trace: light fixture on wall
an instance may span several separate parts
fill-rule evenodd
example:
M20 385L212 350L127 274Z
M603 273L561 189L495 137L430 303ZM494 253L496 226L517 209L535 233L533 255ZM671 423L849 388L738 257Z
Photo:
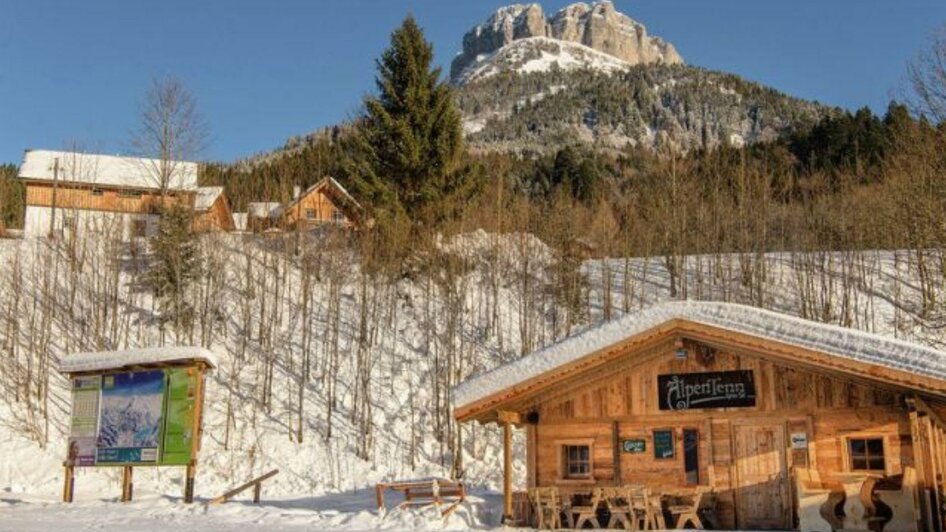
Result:
M688 351L682 339L678 339L675 343L675 355L678 360L685 360L688 356Z

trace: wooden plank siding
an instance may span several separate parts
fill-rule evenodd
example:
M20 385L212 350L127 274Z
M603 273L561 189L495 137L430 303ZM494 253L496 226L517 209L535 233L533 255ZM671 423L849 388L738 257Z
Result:
M136 190L135 195L123 195L122 190L135 190L110 187L95 187L70 183L61 183L56 186L55 197L56 208L142 214L154 214L163 201L182 201L193 206L194 192L170 192L167 200L163 200L159 192L155 191ZM53 207L53 183L26 182L26 206Z
M699 483L714 486L719 497L719 517L726 528L746 525L737 514L740 500L747 504L752 486L740 484L740 478L749 479L756 467L780 468L779 484L770 486L783 494L771 513L785 512L784 521L772 526L790 526L792 504L789 472L793 466L816 468L828 483L834 474L851 470L846 438L853 436L878 437L884 440L886 475L900 475L906 466L915 466L912 432L919 430L925 435L936 431L912 421L906 405L907 394L893 385L874 384L836 372L823 372L749 355L717 350L710 359L692 354L684 359L676 357L672 346L664 345L662 351L643 360L629 356L622 366L614 366L575 387L564 383L537 396L522 413L538 414L538 422L528 430L528 449L536 455L529 458L531 484L571 489L620 484L645 484L656 490L678 490L688 487L684 470L683 431L690 428L699 432ZM657 375L750 369L754 376L757 399L754 407L661 411L658 404ZM592 479L564 479L561 470L563 444L585 440L591 445ZM654 429L669 429L674 435L674 458L654 458ZM614 444L626 439L644 439L647 447L644 453L615 452ZM791 449L790 434L806 432L809 443L807 450ZM755 427L768 427L768 439L738 439L737 434L752 435ZM938 469L939 464L924 464L927 470ZM763 499L770 502L776 492L768 492ZM612 433L615 422L618 430L617 442ZM776 440L774 450L767 447L772 438ZM927 437L928 445L937 445L933 437ZM938 478L932 471L926 477Z
M308 191L296 201L289 205L283 217L283 222L288 230L298 229L302 230L326 224L337 224L347 227L353 225L353 220L340 208L331 194L328 184Z
M209 209L199 214L195 217L193 227L195 232L220 231L230 232L235 230L235 226L232 213L228 202L225 195L221 194L216 199Z

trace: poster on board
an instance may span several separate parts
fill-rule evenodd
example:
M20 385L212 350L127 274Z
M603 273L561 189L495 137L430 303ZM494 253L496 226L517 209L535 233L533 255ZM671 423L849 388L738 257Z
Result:
M191 461L195 443L195 424L197 391L198 387L197 372L192 368L176 368L167 370L168 382L165 431L160 460L162 465L186 465Z
M96 440L99 412L99 401L101 385L101 376L94 376L80 376L73 379L72 386L72 402L73 408L68 441L67 462L74 466L95 466L96 452Z
M165 371L153 370L106 375L102 377L101 401L96 460L98 464L119 463L127 464L142 463L157 463L161 436L165 389Z

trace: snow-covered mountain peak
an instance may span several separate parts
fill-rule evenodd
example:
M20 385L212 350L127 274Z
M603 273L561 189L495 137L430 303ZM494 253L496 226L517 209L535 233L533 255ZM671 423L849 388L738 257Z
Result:
M626 69L632 64L589 47L574 43L545 37L532 37L514 41L491 54L482 56L480 60L466 68L454 81L460 85L484 79L502 72L515 72L520 73L545 72L556 68L565 71L588 69L609 73Z
M525 48L534 47L536 38L546 38L562 43L558 48L568 54L559 61L560 65L571 64L573 59L589 58L594 60L586 66L593 69L603 65L604 71L612 71L615 66L658 63L674 64L684 62L672 44L648 35L644 26L616 9L610 0L600 0L591 4L577 3L564 7L548 19L539 4L516 4L499 8L482 24L475 26L463 36L463 48L451 64L451 80L458 85L503 71L510 64L504 59L521 54L521 50L505 50L523 40L533 41ZM604 61L599 58L601 53L618 61ZM544 62L550 65L556 62L550 59ZM588 49L579 52L579 47ZM547 48L543 53L551 53Z

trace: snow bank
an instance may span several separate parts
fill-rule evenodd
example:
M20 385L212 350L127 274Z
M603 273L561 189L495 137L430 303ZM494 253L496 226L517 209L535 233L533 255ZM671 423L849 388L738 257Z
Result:
M452 391L455 407L462 407L612 345L674 319L682 319L761 337L849 359L934 378L946 380L946 353L925 346L829 324L820 323L763 309L731 303L683 301L660 303L589 330L463 382Z
M217 356L212 352L201 347L176 346L170 347L147 348L121 351L109 351L80 353L67 356L60 362L60 371L64 373L72 373L118 369L137 365L189 361L198 361L206 363L212 368L217 367Z

